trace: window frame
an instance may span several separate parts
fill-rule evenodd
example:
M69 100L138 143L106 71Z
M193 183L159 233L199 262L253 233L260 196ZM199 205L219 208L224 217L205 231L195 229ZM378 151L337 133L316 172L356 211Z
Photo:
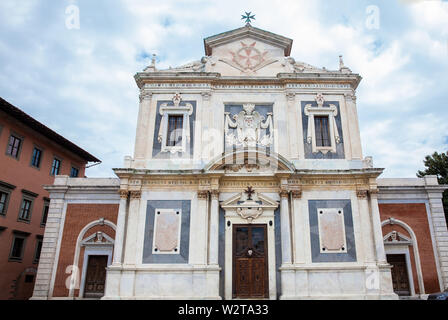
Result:
M179 152L182 153L187 153L187 144L190 143L190 136L191 132L190 125L190 117L192 116L194 109L192 103L186 102L181 106L179 101L174 101L173 99L174 105L168 105L168 103L162 103L159 108L159 114L162 116L160 122L160 126L159 131L157 135L157 139L160 144L161 148L160 152L165 153L169 153L174 154ZM170 146L167 144L168 126L169 124L167 119L171 116L183 116L182 125L182 129L181 144L174 146Z
M19 212L17 221L30 224L31 222L34 204L34 202L38 195L26 190L22 190L22 200L20 203ZM28 215L29 217L30 218L26 219L21 218L23 205L24 201L29 201L30 203Z
M36 244L34 253L33 264L37 264L39 263L42 250L43 244L43 237L39 235L37 235L36 238ZM39 248L39 243L40 245L40 250L38 250Z
M44 202L41 219L40 226L41 227L45 227L48 219L48 215L50 206L50 200L46 198L44 198ZM48 210L47 211L44 209L48 208ZM45 220L44 222L44 218L45 216Z
M62 167L62 160L63 162L62 158L58 157L59 156L54 156L51 164L50 171L50 176L54 176L54 177L58 175L60 175ZM59 162L58 173L56 174L53 173L53 165L55 160L58 160Z
M306 104L304 110L304 115L308 118L306 142L311 145L312 153L316 153L321 152L324 154L331 153L337 153L337 145L342 143L341 137L339 134L339 130L336 123L336 118L338 115L338 109L336 105L330 103L328 106L324 107L322 103L316 107L311 104ZM330 146L317 146L316 138L315 117L328 117L328 132L330 140L329 139Z
M22 151L25 138L21 135L16 132L12 131L10 131L10 133L6 146L5 155L14 159L18 161L20 160L21 153ZM8 153L11 137L13 137L21 141L17 151L17 156L13 156L12 154Z
M71 166L70 173L70 178L77 178L79 177L80 169L80 168L72 164ZM72 176L72 170L75 169L77 170L77 176Z
M6 200L4 207L4 212L2 213L0 213L0 217L4 217L7 215L9 203L11 198L12 191L16 188L16 186L8 184L4 182L0 181L0 190L1 192L6 194L7 195Z
M44 152L44 148L42 148L39 146L34 144L33 149L31 156L30 162L30 166L33 168L40 170L43 158ZM36 167L33 163L34 155L34 153L36 149L40 151L39 163Z
M12 235L13 237L11 244L9 256L8 260L12 262L21 262L23 261L23 257L26 249L26 244L29 233L28 233L13 231ZM18 238L23 240L21 251L21 255L22 256L18 257L13 256L13 253L16 239L18 239Z

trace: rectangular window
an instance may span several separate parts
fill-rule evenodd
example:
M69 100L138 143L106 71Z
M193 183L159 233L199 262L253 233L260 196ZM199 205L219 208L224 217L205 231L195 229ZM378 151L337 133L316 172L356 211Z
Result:
M6 213L7 207L7 203L9 194L5 192L0 191L0 215L5 215Z
M183 116L181 115L170 115L168 119L168 126L166 144L168 146L181 146L182 144L183 121Z
M25 244L25 237L14 235L10 256L10 260L19 261L21 261L23 257L23 255Z
M9 141L7 149L7 155L9 155L15 158L18 158L22 141L21 139L13 135L11 135Z
M40 238L38 238L36 244L35 256L33 261L34 263L38 263L40 259L40 256L42 248L43 240Z
M49 209L49 204L50 203L46 202L44 204L43 212L42 216L41 225L43 227L45 226L47 221Z
M74 178L78 177L79 173L79 169L78 169L74 167L72 167L71 170L70 177L74 177Z
M23 199L22 202L22 203L19 216L19 220L25 221L29 222L31 218L31 211L32 201L27 199Z
M55 158L54 159L52 165L51 171L51 175L55 176L59 174L60 172L61 161L59 159Z
M41 158L42 154L42 150L39 149L35 147L33 151L33 153L31 163L32 166L38 168L40 167Z
M328 116L315 116L314 118L315 122L316 144L317 147L331 147L331 142L329 132L329 120Z

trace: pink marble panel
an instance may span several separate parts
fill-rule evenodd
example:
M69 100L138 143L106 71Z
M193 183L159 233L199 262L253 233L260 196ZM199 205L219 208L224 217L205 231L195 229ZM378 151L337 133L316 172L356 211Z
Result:
M174 211L165 211L159 210L160 214L156 213L155 226L155 233L154 248L156 248L159 253L177 252L179 249L179 231L181 220L181 216Z
M330 209L318 209L319 225L319 229L321 244L320 242L322 252L341 251L345 251L345 238L344 217L342 209Z

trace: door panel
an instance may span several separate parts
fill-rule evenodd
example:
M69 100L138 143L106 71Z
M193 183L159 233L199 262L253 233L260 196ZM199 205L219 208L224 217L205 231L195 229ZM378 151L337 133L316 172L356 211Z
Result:
M108 256L98 256L88 255L88 263L85 283L84 298L100 298L104 295L104 291L106 275L106 271Z
M391 270L394 292L399 295L404 296L410 296L410 290L409 279L407 270L406 257L404 254L388 254L387 259L388 263L392 265L392 270Z
M235 225L233 231L233 298L259 298L268 297L267 247L267 231L265 225Z

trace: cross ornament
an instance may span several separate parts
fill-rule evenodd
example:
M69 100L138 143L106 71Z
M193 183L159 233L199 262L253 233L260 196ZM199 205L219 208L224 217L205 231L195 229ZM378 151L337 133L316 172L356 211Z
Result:
M255 15L252 15L251 12L245 12L245 15L242 15L242 20L246 20L244 21L248 24L252 23L251 22L251 20L255 20Z
M255 192L253 188L251 187L253 186L248 186L248 188L244 191L248 196L247 200L252 200L252 194L256 193Z

